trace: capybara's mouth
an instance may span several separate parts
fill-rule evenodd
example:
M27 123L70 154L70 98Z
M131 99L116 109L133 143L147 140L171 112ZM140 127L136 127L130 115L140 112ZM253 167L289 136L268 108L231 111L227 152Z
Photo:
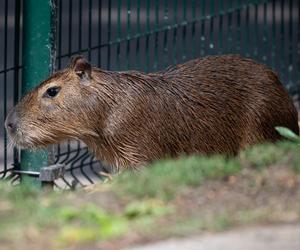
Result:
M29 149L37 148L28 140L26 140L21 132L18 131L13 135L8 132L9 144L9 146L16 147L22 149Z
M9 147L16 147L20 149L35 149L40 148L45 146L44 144L37 141L36 138L35 138L29 134L24 133L24 132L19 129L17 129L14 134L9 131L7 131L9 142Z

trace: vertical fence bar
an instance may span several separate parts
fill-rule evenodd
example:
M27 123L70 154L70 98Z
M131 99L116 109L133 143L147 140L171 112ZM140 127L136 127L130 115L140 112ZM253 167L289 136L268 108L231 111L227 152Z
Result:
M82 48L82 0L79 0L79 21L78 36L78 49L81 54Z
M192 35L191 33L192 39L192 56L190 57L194 58L196 54L196 48L195 50L196 45L195 41L196 25L195 18L196 20L196 5L195 0L192 0L192 21L193 19L192 28Z
M223 52L223 17L224 13L223 6L223 0L219 0L219 17L218 34L218 46L219 54L222 54Z
M246 39L245 43L246 53L246 57L250 57L251 54L250 49L250 9L249 5L247 5L246 12Z
M258 24L258 4L256 3L254 3L254 33L254 37L253 42L254 40L253 56L256 60L258 56L259 37L259 30L260 26Z
M140 37L138 36L136 43L136 63L135 67L138 69L142 68L141 67L140 44ZM137 12L136 23L137 27L136 31L139 36L141 32L140 12L140 0L137 0Z
M110 69L110 51L111 29L111 1L108 1L108 15L107 19L108 17L107 24L107 45L108 43L107 50L107 61L106 68L109 69Z
M291 87L292 83L292 79L293 65L292 66L293 58L293 10L293 1L291 0L289 0L289 22L288 37L289 35L288 44L288 81L288 87Z
M186 24L183 26L182 35L182 61L185 61L187 57L187 46L186 42L187 28L187 4L186 2L188 1L185 1L181 4L183 4L182 13L183 22Z
M227 47L227 53L232 53L233 44L233 36L232 38L233 32L233 26L232 13L233 5L232 1L229 1L229 5L227 7L229 11L228 15L227 30L228 28L227 37L227 44L226 49Z
M285 61L285 44L286 40L285 35L285 25L284 21L285 17L285 2L286 1L282 0L280 2L280 51L279 56L280 64L278 68L280 70L282 78L283 79L285 80L285 66L286 68Z
M163 67L164 69L167 65L168 61L168 45L167 47L168 39L168 30L167 28L164 32L163 43ZM166 0L164 0L164 25L169 27L169 10L168 1Z
M50 30L49 39L50 41L48 47L50 47L49 74L55 73L54 72L56 68L57 48L56 40L57 42L57 27L58 21L57 16L58 4L57 0L54 0L50 2ZM56 148L54 145L50 145L49 147L48 145L48 165L53 165L56 161Z
M271 44L272 42L271 48L272 46L271 53L271 65L273 69L275 68L276 64L276 56L275 58L276 50L276 26L275 7L275 0L273 0L272 3L272 26L271 31L272 35L271 36Z
M58 7L59 11L58 18L59 22L58 20L58 42L57 51L58 55L61 55L62 53L62 0L57 0L59 1L58 3ZM62 62L61 58L59 58L57 64L59 70L61 67L61 60ZM59 145L58 150L60 150L60 146Z
M98 6L98 44L99 46L102 45L102 28L101 30L102 24L101 26L102 20L102 1L99 1ZM98 67L101 67L101 47L99 47L98 52Z
M145 71L148 72L149 70L150 65L149 64L149 43L150 35L148 34L146 35L145 48L145 52L146 60ZM149 33L150 31L150 1L148 0L146 2L146 32Z
M117 7L117 37L118 41L117 46L117 70L120 70L121 68L121 45L120 41L121 37L121 17L121 0L118 0ZM110 29L111 25L111 18L110 14L111 10L111 4L109 0L109 7L108 25L108 29ZM110 41L110 36L108 39L108 45ZM109 57L110 55L108 54L107 56ZM109 51L109 46L108 49Z
M177 62L177 28L178 27L174 28L173 33L173 37L172 41L173 45L173 64L176 64ZM177 15L178 17L177 13L178 1L176 0L174 0L174 12L173 16L174 15L173 19L174 25L178 23L177 20Z
M241 0L237 0L238 9L237 12L237 18L236 23L237 21L237 28L236 26L237 32L237 50L240 54L241 48Z
M126 69L127 71L130 67L130 47L131 29L131 1L129 0L127 0L127 19L126 26L127 34L126 51Z
M208 41L210 51L209 52L210 55L212 50L213 51L215 49L214 38L214 26L215 10L215 1L211 1L210 4L209 16L210 18L209 35L209 43Z
M200 51L200 55L203 56L205 55L205 45L206 41L205 36L205 14L206 4L205 0L202 0L201 3L201 17L202 19L201 24L201 28L200 43L200 47L201 47Z
M60 55L62 54L61 50L62 52L62 0L58 0L57 6L58 8L58 21L57 32L58 38L57 36L58 42L57 51L58 55ZM59 145L58 144L56 150L57 155L60 155L61 153L61 146ZM61 67L61 58L59 58L57 62L57 66L59 70ZM56 164L60 160L57 156L54 163Z
M92 39L92 15L93 5L92 0L89 0L88 11L88 26L89 24L88 29L88 60L91 60L91 55Z
M72 53L72 17L73 9L72 0L69 0L68 5L69 3L69 10L68 17L69 15L68 26L68 53L70 57Z
M153 68L155 72L158 68L158 48L159 44L158 39L158 31L157 31L159 27L159 1L157 0L155 2L155 23L154 32L155 30L154 37L154 61Z
M269 39L268 38L268 31L267 14L267 8L268 4L266 1L263 5L263 35L262 40L264 52L263 53L262 59L265 63L268 60L269 54L267 51L268 51L268 44L267 44Z
M7 46L8 36L7 38L8 33L7 30L8 30L7 26L8 22L8 0L6 0L5 3L4 10L5 8L4 17L4 47L3 45L4 50L3 52L4 62L3 64L5 69L7 68ZM5 71L4 74L3 94L4 96L3 100L4 122L7 115L7 72ZM4 131L4 170L8 169L7 168L7 136L4 128L3 127ZM5 171L4 174L5 176Z
M23 61L22 88L22 93L23 95L27 93L50 74L53 69L54 45L54 40L52 36L53 32L54 10L56 7L55 0L48 1L40 0L25 0L23 8ZM23 150L21 153L21 169L27 171L39 171L41 167L48 165L48 154L46 150L39 150L34 152L27 150ZM22 181L29 184L39 185L37 179L33 180L25 175Z
M14 68L15 66L14 75L14 105L18 102L19 96L19 70L19 63L20 57L19 59L20 53L20 18L21 14L20 1L16 0L15 5L15 29L14 40L15 38L14 45ZM14 159L14 166L17 167L19 160L19 150L15 148L14 149L13 157Z

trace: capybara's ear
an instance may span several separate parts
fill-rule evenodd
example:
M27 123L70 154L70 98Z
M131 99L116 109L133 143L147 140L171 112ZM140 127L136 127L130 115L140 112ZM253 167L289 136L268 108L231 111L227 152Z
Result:
M91 78L91 69L92 69L91 65L85 58L80 55L79 55L72 57L71 61L70 68L75 71L75 72L81 79L85 79L86 80L90 78Z

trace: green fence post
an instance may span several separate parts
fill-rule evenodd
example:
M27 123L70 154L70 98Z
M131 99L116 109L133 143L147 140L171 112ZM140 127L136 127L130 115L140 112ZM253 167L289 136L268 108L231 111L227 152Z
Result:
M23 46L22 63L23 67L22 76L22 94L24 95L32 89L51 74L54 69L55 53L55 22L56 5L55 0L25 0L23 7ZM48 150L42 150L32 151L26 150L21 150L21 171L39 171L41 167L48 165ZM36 186L40 186L40 183L37 178L32 178L25 175L22 177L22 181L26 184L32 184Z

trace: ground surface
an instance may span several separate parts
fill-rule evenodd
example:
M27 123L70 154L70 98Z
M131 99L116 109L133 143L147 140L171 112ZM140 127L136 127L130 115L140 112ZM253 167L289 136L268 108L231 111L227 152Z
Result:
M281 249L290 250L300 250L300 224L293 224L291 225L261 226L258 226L245 229L241 229L223 233L213 234L208 234L180 239L172 239L139 247L130 248L130 250L188 250L255 250L283 250Z
M4 182L0 186L0 250L15 249L52 249L103 249L107 250L127 249L168 239L181 239L178 241L166 241L163 249L174 249L171 244L184 247L176 249L187 249L185 244L192 244L190 249L197 244L211 247L206 249L219 249L219 245L224 246L238 237L244 242L248 242L252 249L259 249L259 245L254 244L267 243L266 249L296 249L298 242L293 240L295 233L299 232L300 214L300 147L297 141L275 145L260 145L245 151L235 158L227 158L222 156L204 157L185 157L175 160L160 161L138 172L127 171L116 176L110 181L73 192L67 191L43 192L26 187L12 187ZM241 241L234 241L235 249L246 249L238 247ZM158 244L146 249L160 249Z

